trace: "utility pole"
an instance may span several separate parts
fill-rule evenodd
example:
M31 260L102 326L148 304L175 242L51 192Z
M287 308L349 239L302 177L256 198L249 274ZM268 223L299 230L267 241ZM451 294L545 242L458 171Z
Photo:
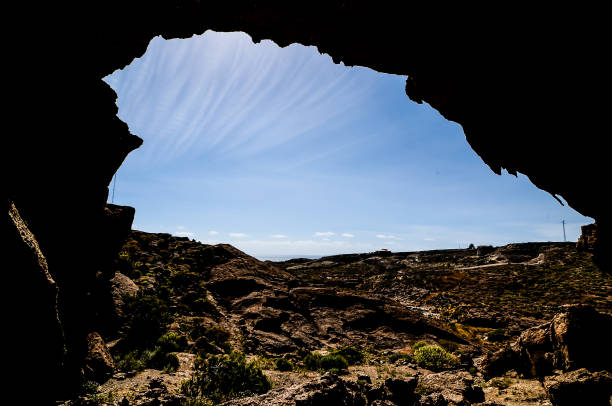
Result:
M566 237L565 224L565 220L562 220L563 230L563 241L566 242Z

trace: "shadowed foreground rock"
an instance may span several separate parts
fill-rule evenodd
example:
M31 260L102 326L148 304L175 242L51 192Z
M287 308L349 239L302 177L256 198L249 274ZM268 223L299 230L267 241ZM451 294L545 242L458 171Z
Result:
M224 402L223 406L318 406L322 405L341 406L443 406L450 404L461 405L465 406L484 401L484 395L480 387L473 387L473 381L465 370L463 375L455 375L451 373L444 373L429 375L425 381L415 376L404 379L389 378L377 388L367 384L360 384L350 381L346 381L333 374L328 374L307 383L280 389L273 390L263 395ZM417 393L417 382L422 391L426 384L429 392L422 394Z
M548 323L524 331L516 341L504 349L488 356L482 364L483 373L489 377L498 376L512 369L527 376L544 376L549 375L556 369L566 371L582 368L587 368L591 370L600 370L609 369L612 364L612 352L609 345L609 338L606 333L612 330L612 316L598 312L591 307L582 305L568 305Z
M612 374L606 371L592 373L584 368L553 377L545 382L545 387L554 406L573 406L577 405L600 406L609 406L612 394Z
M310 382L281 389L273 390L265 394L254 397L244 398L223 403L224 406L312 406L327 405L350 406L366 406L367 403L362 390L356 383L346 382L334 375L328 374Z
M207 31L245 31L257 42L269 38L282 47L294 43L313 45L339 63L368 67L384 73L407 75L405 90L411 101L428 103L447 119L461 124L471 147L495 173L523 173L539 188L561 196L574 208L597 221L599 253L608 253L610 217L605 182L609 168L609 152L600 131L608 125L608 103L597 100L610 93L609 66L603 51L607 46L607 14L589 6L566 8L534 7L460 12L437 6L434 11L421 11L415 2L372 2L362 1L284 2L174 0L91 3L48 3L10 2L6 15L14 16L21 29L6 49L10 80L7 84L9 106L7 126L21 130L4 138L6 176L2 188L7 206L14 201L48 261L50 274L57 284L63 335L59 334L54 306L46 303L49 288L44 284L29 284L24 302L38 302L35 328L24 327L22 336L44 335L48 340L44 354L29 352L32 343L16 342L15 352L21 354L21 365L39 365L51 390L66 394L77 390L85 354L87 332L101 330L91 322L96 310L89 300L97 272L105 270L119 236L107 227L114 221L105 214L109 182L129 152L140 146L142 140L129 132L128 126L117 117L116 93L101 79L144 53L152 37L184 38ZM16 264L9 285L24 286L24 281L35 281L40 271L20 247L21 241L12 226L5 228L4 239L10 241L11 260ZM95 241L73 238L74 230L81 230L84 223ZM32 311L21 305L15 319L31 320ZM570 150L572 154L572 166L559 162ZM51 46L39 38L63 38Z
M85 358L85 366L84 370L87 379L99 382L103 382L112 375L115 367L113 359L102 337L96 332L92 332L87 337L88 352Z

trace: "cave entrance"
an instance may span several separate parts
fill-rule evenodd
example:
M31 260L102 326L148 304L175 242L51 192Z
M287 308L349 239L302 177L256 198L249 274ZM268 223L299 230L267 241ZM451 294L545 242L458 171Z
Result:
M207 32L189 39L152 40L145 55L104 79L118 94L119 117L129 125L131 132L144 139L144 145L129 156L117 175L113 202L137 207L134 228L155 232L168 232L210 243L227 242L259 258L324 255L385 249L397 251L466 247L470 244L501 244L524 241L558 241L563 239L562 220L569 240L577 239L580 225L591 221L573 210L559 205L551 196L532 185L525 177L495 176L466 143L460 126L444 119L430 106L412 103L404 93L405 77L379 73L366 68L335 65L329 56L319 54L315 48L295 44L282 49L269 40L255 45L247 34Z

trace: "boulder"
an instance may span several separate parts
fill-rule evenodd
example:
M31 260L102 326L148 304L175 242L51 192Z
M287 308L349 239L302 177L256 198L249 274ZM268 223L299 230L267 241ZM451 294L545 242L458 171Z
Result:
M604 332L612 331L612 316L597 312L593 307L582 305L569 305L563 307L562 311L553 317L551 324L550 333L555 355L555 366L565 371L581 368L596 370L609 369L612 364L612 352L610 348L609 335Z
M485 377L498 376L512 369L526 376L548 376L556 369L568 371L580 368L586 368L592 370L603 370L612 365L612 353L607 342L609 338L603 331L612 331L612 316L598 312L592 307L585 305L566 305L561 308L561 312L557 313L550 322L524 331L514 343L495 353L487 355L480 366Z
M458 404L482 402L486 399L482 388L474 385L474 380L471 374L466 371L445 371L426 375L419 377L418 385L422 392L426 392L430 395L441 394L446 401Z
M593 373L584 368L559 375L546 380L545 387L551 401L554 406L586 405L593 406L609 406L612 393L612 374L606 371L596 372Z
M328 373L314 380L308 382L270 391L265 394L240 399L236 399L223 403L224 406L313 406L326 405L349 406L366 406L366 400L362 393L362 389L356 383L342 380L338 376Z
M125 317L123 307L124 307L125 299L129 297L133 297L139 292L139 287L128 277L117 271L114 276L110 281L111 285L111 294L112 296L114 313L117 318L122 319Z
M424 396L422 396L417 405L420 406L447 406L448 402L441 393L434 393L436 394L431 394Z
M86 379L96 381L102 383L112 376L115 367L113 359L102 337L97 332L93 332L87 335L87 354L85 358L85 363L84 370Z

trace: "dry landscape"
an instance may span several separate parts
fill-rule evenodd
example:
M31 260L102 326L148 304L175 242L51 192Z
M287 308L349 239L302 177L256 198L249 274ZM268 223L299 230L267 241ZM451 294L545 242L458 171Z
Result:
M578 251L573 243L528 243L494 247L398 253L384 251L278 262L260 261L227 244L209 246L184 238L133 231L121 250L110 286L101 287L97 325L105 326L89 336L89 355L82 395L67 404L160 405L333 405L571 405L576 394L593 405L609 403L611 382L609 345L599 331L612 326L612 278L598 269L587 252Z

